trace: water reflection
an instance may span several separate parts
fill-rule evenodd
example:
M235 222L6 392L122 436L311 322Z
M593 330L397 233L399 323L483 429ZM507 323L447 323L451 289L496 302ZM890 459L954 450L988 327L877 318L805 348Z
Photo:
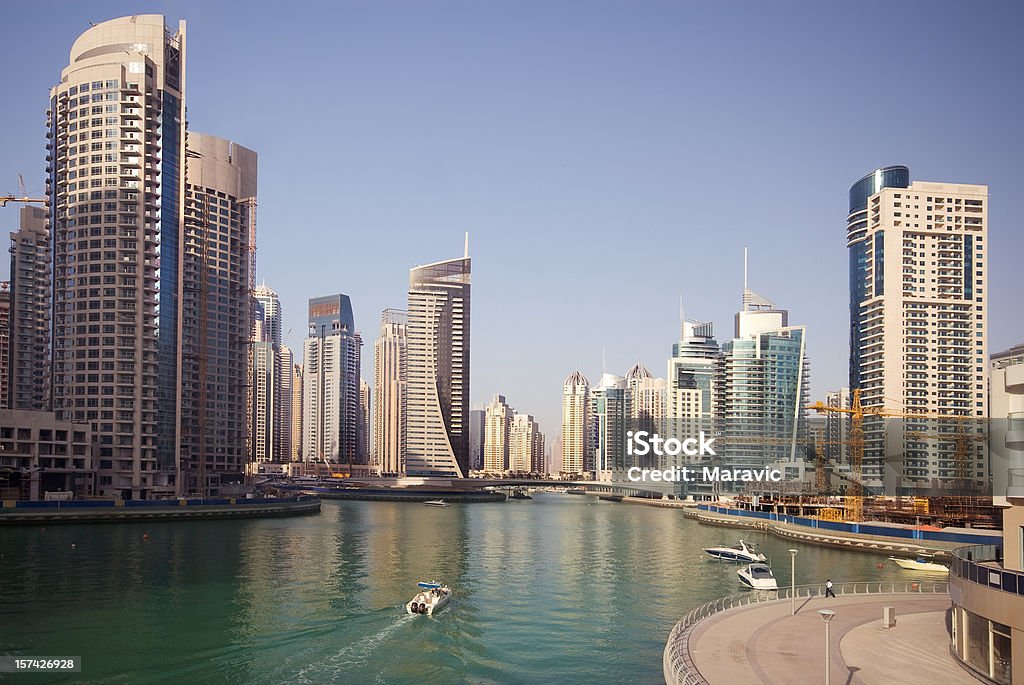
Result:
M676 620L699 603L740 590L733 564L712 560L701 549L748 537L772 560L780 586L790 583L788 541L748 531L701 526L672 510L603 502L579 496L541 494L531 501L432 508L413 503L325 502L321 516L245 521L9 528L0 533L0 557L5 581L0 587L0 624L18 629L0 631L0 654L83 655L85 670L75 681L140 683L179 682L318 683L328 681L405 683L582 681L606 683L659 681L664 638ZM797 583L917 579L879 556L798 544ZM404 608L418 580L435 578L452 584L456 593L450 605L434 617L405 615Z

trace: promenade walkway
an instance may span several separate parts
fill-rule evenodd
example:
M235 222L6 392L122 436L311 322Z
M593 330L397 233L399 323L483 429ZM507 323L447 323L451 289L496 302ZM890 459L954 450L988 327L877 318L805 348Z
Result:
M791 615L791 603L784 601L744 606L710 616L695 625L689 639L690 654L700 675L709 683L760 683L776 685L799 684L824 681L824 624L817 610L830 609L837 613L831 624L831 683L846 685L931 682L949 685L976 685L977 681L960 668L950 655L946 621L951 599L945 594L897 593L893 594L841 595L837 598L797 597L797 615ZM884 606L896 607L896 627L882 629L882 616Z

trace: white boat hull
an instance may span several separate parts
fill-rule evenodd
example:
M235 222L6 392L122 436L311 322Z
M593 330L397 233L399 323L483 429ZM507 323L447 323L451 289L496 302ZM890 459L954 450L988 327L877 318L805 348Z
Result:
M907 559L902 559L894 557L889 558L903 569L910 570L939 573L949 573L948 567L934 562L930 562Z
M778 590L777 580L766 565L762 564L754 564L737 570L737 576L742 586L756 590ZM753 569L757 569L756 574Z

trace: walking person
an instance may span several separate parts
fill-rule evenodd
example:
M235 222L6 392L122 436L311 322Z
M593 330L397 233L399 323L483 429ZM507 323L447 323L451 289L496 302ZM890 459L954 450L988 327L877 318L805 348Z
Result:
M833 590L833 584L831 580L827 578L825 586L825 597L831 597L835 598L836 596Z

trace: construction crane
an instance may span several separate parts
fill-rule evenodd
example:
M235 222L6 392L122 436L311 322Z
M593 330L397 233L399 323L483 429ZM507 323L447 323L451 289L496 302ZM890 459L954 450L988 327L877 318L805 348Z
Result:
M0 196L0 207L6 207L8 203L12 202L21 203L40 203L45 204L49 202L49 198L18 197L12 194L8 195Z
M984 436L964 433L963 424L969 417L962 415L950 415L933 413L898 411L872 407L864 408L861 403L860 389L854 389L850 408L837 407L818 402L807 407L819 413L838 413L851 415L850 436L846 443L849 447L851 470L851 488L847 491L846 520L859 521L863 519L863 485L862 472L864 441L863 421L865 415L887 418L916 419L933 419L952 420L957 422L958 428L956 434L932 434L910 429L906 430L905 437L910 440L935 439L956 442L955 458L957 479L965 484L969 478L968 467L968 440L973 439L983 440Z

